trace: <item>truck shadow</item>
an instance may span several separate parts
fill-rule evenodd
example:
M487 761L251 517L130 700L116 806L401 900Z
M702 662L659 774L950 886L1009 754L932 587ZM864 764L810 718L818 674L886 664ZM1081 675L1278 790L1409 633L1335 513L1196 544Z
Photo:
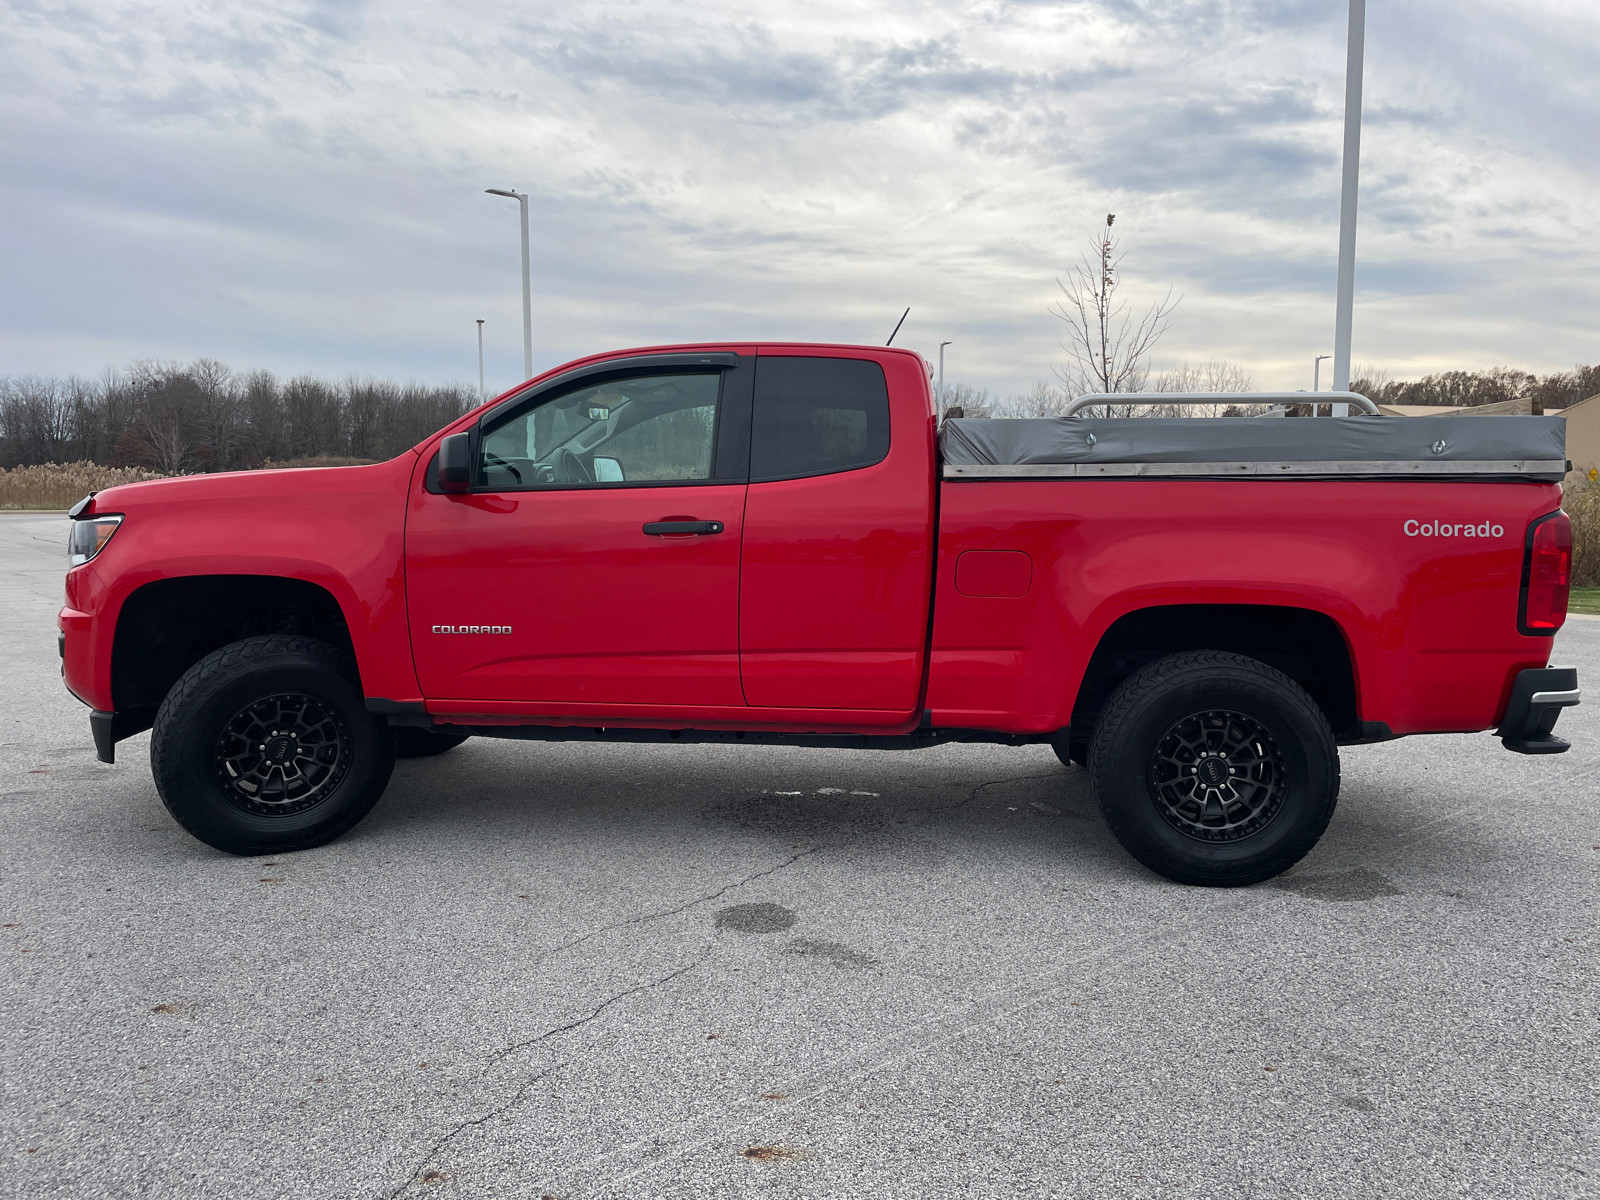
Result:
M346 838L406 836L483 839L498 846L531 837L605 843L765 839L779 848L849 848L855 853L926 858L988 846L1027 846L1065 856L1124 857L1101 822L1084 770L1062 766L1047 747L950 746L911 752L819 750L784 747L639 746L473 740L442 757L401 762L379 807Z

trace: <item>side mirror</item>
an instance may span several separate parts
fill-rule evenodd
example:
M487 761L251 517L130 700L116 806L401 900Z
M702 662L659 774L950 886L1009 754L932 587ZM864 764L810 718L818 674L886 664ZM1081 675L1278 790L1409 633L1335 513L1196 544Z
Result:
M463 494L470 491L473 473L470 452L470 432L462 432L445 437L441 442L438 453L439 457L438 482L442 492L454 494Z
M619 460L613 457L596 455L592 457L593 469L593 475L596 482L621 482L625 481L624 471Z

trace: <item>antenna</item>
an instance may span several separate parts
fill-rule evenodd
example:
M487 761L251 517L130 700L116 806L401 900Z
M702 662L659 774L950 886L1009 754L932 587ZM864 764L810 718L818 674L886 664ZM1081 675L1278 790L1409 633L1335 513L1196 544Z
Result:
M887 342L885 343L886 347L892 345L893 340L909 313L910 307L908 306L900 319L897 323Z

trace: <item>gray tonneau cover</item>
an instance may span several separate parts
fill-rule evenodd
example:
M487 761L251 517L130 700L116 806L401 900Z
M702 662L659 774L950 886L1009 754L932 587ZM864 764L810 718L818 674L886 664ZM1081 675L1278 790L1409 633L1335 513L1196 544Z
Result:
M1342 418L1144 418L948 419L940 435L945 479L1182 477L1187 478L1402 478L1561 481L1567 471L1564 420L1554 417L1354 417Z

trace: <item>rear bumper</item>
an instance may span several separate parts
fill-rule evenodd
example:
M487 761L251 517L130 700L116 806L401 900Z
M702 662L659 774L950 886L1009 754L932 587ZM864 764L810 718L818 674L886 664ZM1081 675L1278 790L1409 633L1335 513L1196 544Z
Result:
M1506 749L1525 754L1560 754L1570 748L1570 743L1551 732L1562 709L1580 704L1581 696L1575 667L1547 667L1520 671L1516 676L1504 718L1496 732Z

